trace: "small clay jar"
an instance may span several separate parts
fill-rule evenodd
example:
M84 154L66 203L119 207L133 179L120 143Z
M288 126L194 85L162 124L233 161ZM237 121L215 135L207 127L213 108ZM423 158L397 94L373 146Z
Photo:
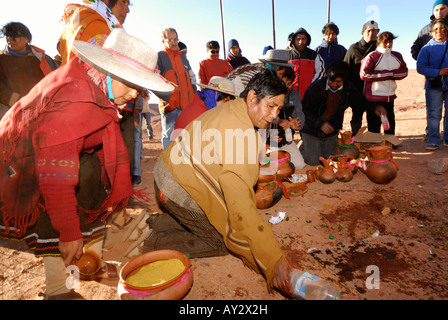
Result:
M319 180L320 173L322 172L323 168L324 167L320 166L316 168L315 169L314 171L316 180Z
M294 165L291 161L291 157L289 153L284 151L273 151L268 154L269 160L270 158L270 163L271 167L273 167L277 168L276 173L279 178L282 179L286 178L290 176L294 173L295 169Z
M335 148L333 160L338 161L340 157L349 156L351 155L354 159L358 158L360 153L359 149L355 146L354 142L354 138L352 136L352 132L350 131L346 131L344 132L340 131L341 139L339 139L339 143L337 147Z
M391 148L387 146L376 146L368 149L369 160L369 164L367 165L366 174L369 179L373 182L379 184L388 184L396 178L398 171L398 166L393 159L392 152Z
M352 170L348 167L339 167L336 173L336 179L339 181L344 182L348 182L352 180L353 178L353 174Z
M268 183L258 183L256 187L255 193L256 201L256 205L258 209L266 209L271 207L278 203L281 199L283 195L283 190L277 181L272 181Z
M320 157L321 162L323 163L323 167L322 171L319 175L319 179L322 183L326 184L330 184L332 183L336 180L336 176L332 164L331 166L332 156L328 159L324 159L323 157Z
M295 168L291 160L290 153L283 151L275 151L266 154L266 160L264 164L260 163L259 170L259 175L258 182L263 183L270 182L275 180L279 180L281 181L290 176L295 172Z
M315 182L315 175L314 170L307 170L306 173L307 177L307 181L308 183L312 183Z
M350 155L342 157L341 157L338 162L338 166L336 174L336 179L339 181L344 182L348 182L352 180L353 178L353 172L348 163L347 162L353 157Z

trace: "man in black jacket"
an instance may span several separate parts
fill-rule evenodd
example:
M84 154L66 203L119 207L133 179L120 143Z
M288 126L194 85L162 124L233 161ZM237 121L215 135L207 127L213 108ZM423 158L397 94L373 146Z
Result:
M367 112L367 123L375 123L377 117L373 111L374 107L369 105L369 103L363 94L364 88L364 81L360 77L360 73L361 61L370 53L376 50L377 46L377 38L379 31L378 23L372 20L367 22L363 25L362 34L362 39L356 43L352 44L346 54L344 60L349 65L349 74L347 80L353 83L353 84L362 95L364 99L364 108Z
M375 51L377 47L376 43L379 30L378 23L372 20L367 22L363 25L362 34L362 39L356 43L352 44L344 57L344 61L348 64L349 68L349 74L347 80L351 81L355 86L361 93L363 92L364 82L360 78L360 68L362 59L368 55L371 52Z
M303 101L303 110L305 114L306 121L302 133L302 142L300 150L306 163L310 165L319 165L319 158L323 156L326 160L333 154L338 142L338 133L342 128L344 120L344 113L347 108L351 106L352 112L351 128L354 136L361 127L364 108L364 100L362 95L349 80L347 82L348 66L344 61L336 61L330 67L328 74L328 78L324 78L314 82L307 88Z

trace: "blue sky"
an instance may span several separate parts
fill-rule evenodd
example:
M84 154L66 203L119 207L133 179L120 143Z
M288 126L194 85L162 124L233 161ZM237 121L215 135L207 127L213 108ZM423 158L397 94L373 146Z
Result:
M220 0L132 0L131 11L124 26L127 31L147 42L157 52L163 47L160 39L161 31L167 27L174 27L178 32L180 40L187 44L189 59L194 71L198 74L199 62L206 58L205 43L210 40L217 40L223 48L223 38L221 26ZM415 69L415 62L410 55L410 48L418 33L429 21L433 6L434 0L410 0L406 1L384 0L331 0L330 20L336 23L340 28L339 43L347 47L361 39L361 28L365 21L373 19L378 21L381 31L389 31L399 36L395 41L393 49L403 54L409 68ZM222 0L224 21L224 33L226 50L228 40L234 38L238 40L245 56L252 62L258 62L265 45L274 45L272 6L272 0ZM64 7L69 1L61 0L51 1L51 5L33 0L13 0L0 10L0 26L12 21L20 21L29 27L33 36L32 44L42 48L52 56L56 55L56 43L62 28L61 19ZM275 0L275 26L276 48L283 49L286 45L287 35L303 26L312 36L311 46L312 50L322 42L321 29L327 21L327 0ZM0 47L4 48L5 40L0 38Z

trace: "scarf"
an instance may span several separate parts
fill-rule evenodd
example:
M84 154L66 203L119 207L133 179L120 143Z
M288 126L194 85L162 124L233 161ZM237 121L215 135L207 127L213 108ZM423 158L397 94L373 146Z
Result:
M0 201L3 205L2 209L4 220L4 225L20 235L24 234L27 227L33 224L38 216L38 201L41 195L37 181L37 175L35 159L35 150L76 140L105 127L107 132L103 139L104 161L104 172L110 181L111 191L99 210L89 212L90 218L86 223L93 221L100 215L105 212L111 213L120 203L125 208L132 191L128 153L122 138L118 121L117 113L109 99L98 86L93 85L91 78L87 75L83 64L77 59L72 59L69 64L60 68L46 77L26 96L20 100L0 122ZM85 118L81 126L73 126L68 130L64 129L64 120L76 117ZM89 111L81 110L75 107L76 103L88 104ZM44 113L46 122L42 122L41 117ZM54 132L65 132L65 134L51 134ZM35 137L46 137L39 141Z
M21 57L29 56L28 55L30 52L31 54L31 49L28 45L26 51L15 51L8 47L7 48L8 53L14 56Z
M83 6L94 10L104 18L108 25L111 31L117 28L123 28L111 10L103 1L99 0L80 0L79 3L68 4L64 10L63 19L66 24L74 12L81 6Z
M227 57L231 59L236 59L240 57L242 57L242 51L240 48L239 55L237 56L235 56L230 53L230 51L227 52Z

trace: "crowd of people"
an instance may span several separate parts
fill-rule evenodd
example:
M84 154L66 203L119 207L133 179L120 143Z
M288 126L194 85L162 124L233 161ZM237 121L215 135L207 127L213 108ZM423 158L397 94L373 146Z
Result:
M198 78L194 73L188 61L186 44L179 42L178 31L171 27L161 30L162 51L156 52L147 44L126 32L124 26L129 9L129 0L91 0L78 5L70 4L64 10L65 27L58 43L59 55L53 59L31 43L31 31L21 22L8 22L1 31L8 44L0 59L0 237L11 239L23 239L45 263L46 299L82 298L73 289L67 288L65 268L82 256L84 248L88 246L101 256L106 223L118 208L125 208L135 193L133 186L141 184L142 118L146 118L148 139L153 139L148 96L155 95L159 100L162 131L162 152L154 168L154 182L157 198L166 213L152 215L148 222L153 231L145 242L146 250L175 249L196 257L224 255L231 252L264 276L269 287L291 297L292 289L289 276L292 268L301 268L280 246L267 222L262 221L257 211L254 189L259 174L258 155L266 145L288 152L296 170L319 163L320 157L328 158L336 148L346 109L352 108L351 131L356 136L366 112L369 132L381 133L382 118L388 118L390 125L383 133L396 134L394 104L397 81L407 77L408 70L401 54L392 50L395 35L389 31L381 32L377 21L367 21L361 28L361 39L347 49L338 43L339 27L334 23L327 23L322 30L322 43L314 50L310 48L312 36L302 27L288 35L288 46L284 49L265 48L262 59L252 63L244 56L238 40L230 39L226 59L219 59L220 44L213 40L206 43L207 59L201 61ZM447 16L448 0L436 0L430 24L422 29L411 49L419 73L426 77L427 137L426 151L435 151L441 144L440 128L443 106L448 100ZM235 137L226 135L229 129L243 134L250 143L241 149L226 149ZM116 265L104 262L97 277L112 277L117 274ZM448 147L448 120L445 115L443 144ZM205 136L211 144L199 143ZM293 140L300 135L299 145Z

